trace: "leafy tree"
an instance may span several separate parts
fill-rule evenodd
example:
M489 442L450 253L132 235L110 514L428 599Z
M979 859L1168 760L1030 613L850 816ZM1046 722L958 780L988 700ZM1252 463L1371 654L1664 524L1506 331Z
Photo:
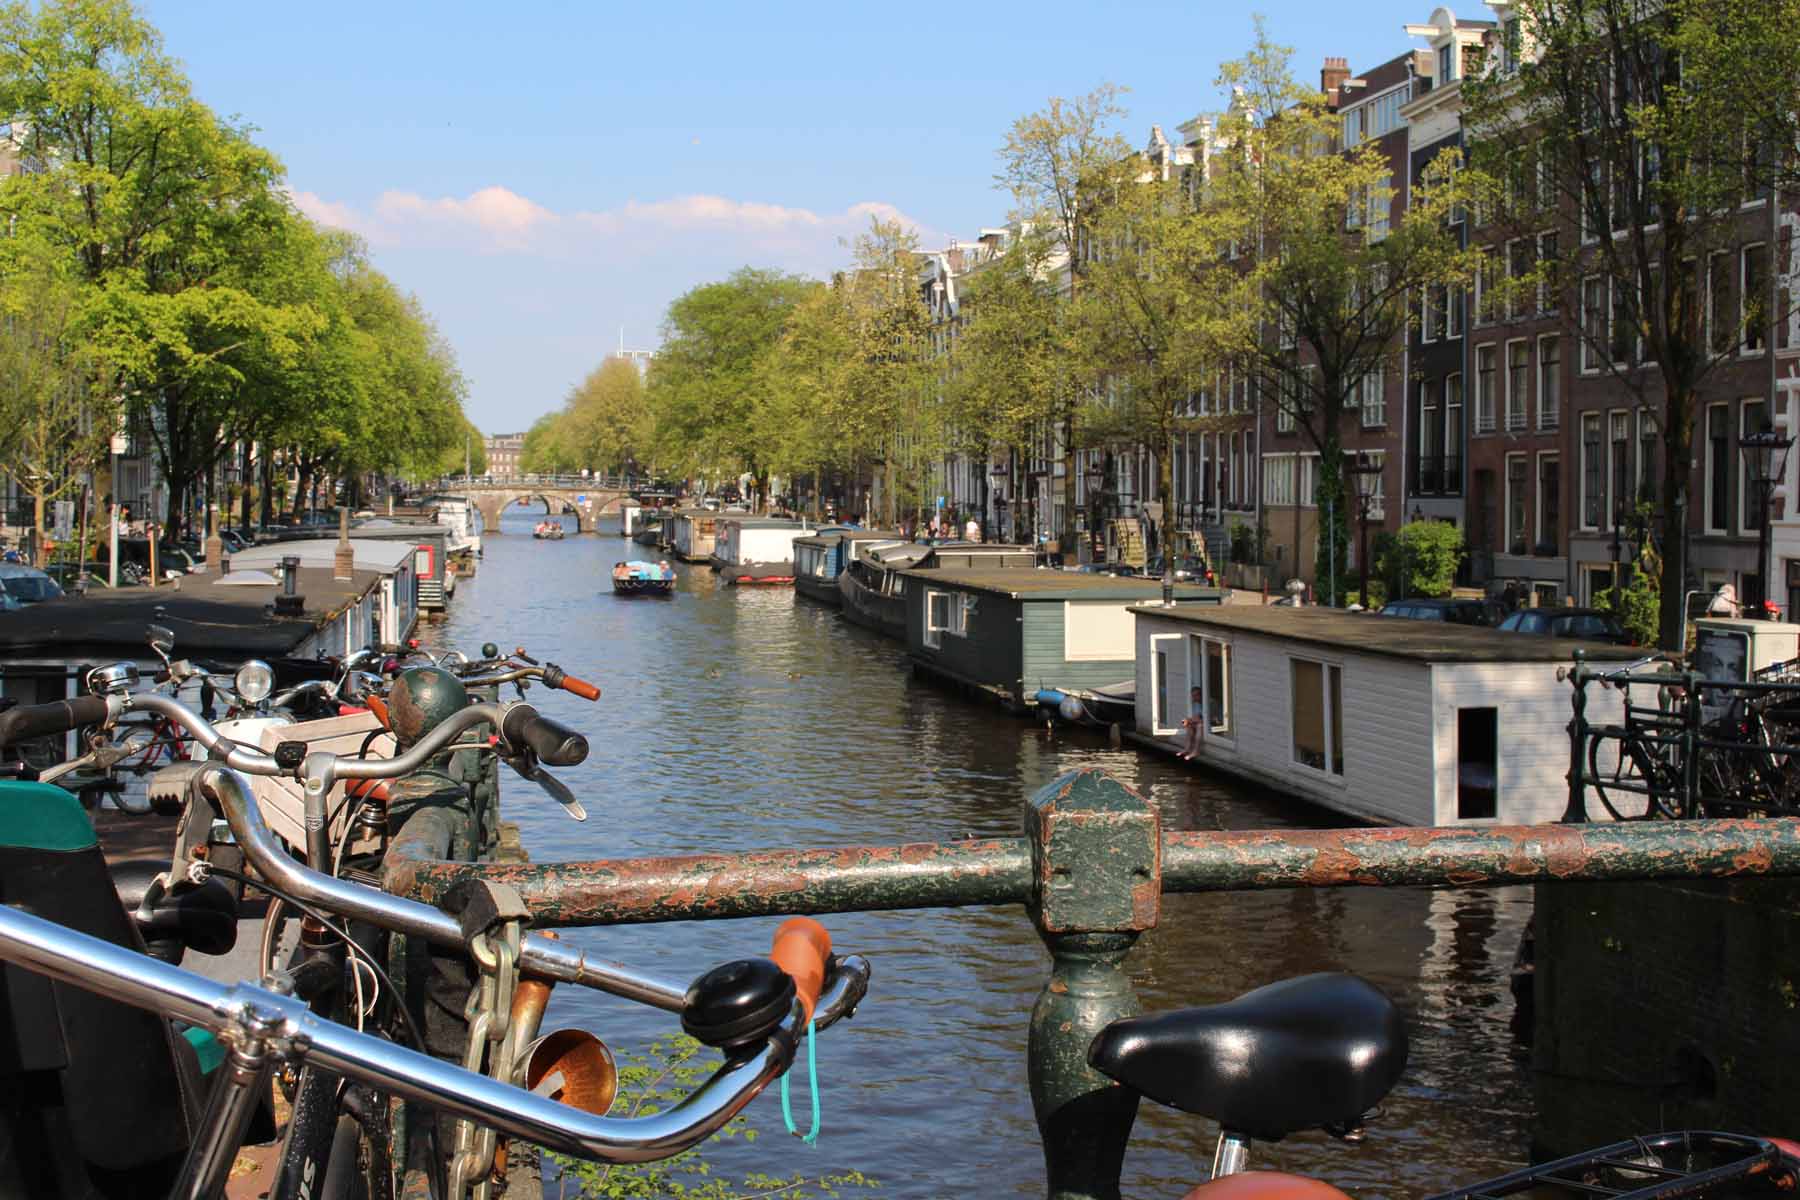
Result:
M827 466L844 466L854 472L859 466L847 438L825 416L847 391L851 362L851 330L841 280L830 286L818 285L808 290L792 310L780 338L759 357L757 369L761 378L753 420L755 435L772 470L793 476L809 473L814 477L813 513L819 515Z
M1487 65L1462 83L1475 162L1508 184L1496 216L1502 232L1560 226L1562 251L1514 285L1548 287L1585 361L1600 364L1634 406L1652 417L1662 441L1660 645L1674 650L1685 644L1683 596L1689 574L1686 547L1694 427L1701 384L1742 346L1765 346L1772 326L1786 326L1791 302L1776 295L1767 246L1770 190L1792 182L1800 122L1800 0L1519 0ZM1733 295L1738 245L1753 238L1740 204L1761 201L1762 283L1748 296Z
M529 472L573 472L586 468L600 471L629 470L650 461L655 429L645 400L643 379L635 366L626 359L609 356L570 392L562 409L537 421L528 433L520 464Z
M1396 533L1378 535L1373 552L1376 566L1390 596L1413 597L1446 597L1452 594L1455 576L1465 552L1462 532L1452 523L1433 520L1418 520L1407 523Z
M657 458L689 473L719 477L746 469L763 479L767 468L756 440L754 416L767 380L758 370L758 360L779 337L793 309L815 284L799 276L746 266L725 281L697 286L671 303L663 330L663 344L652 364L647 390L656 424Z
M1074 99L1052 98L1043 109L1015 120L999 153L1001 168L995 181L1014 196L1016 222L1047 239L1049 268L1058 274L1060 287L1072 299L1080 299L1085 271L1082 249L1088 213L1082 190L1127 158L1132 149L1113 128L1125 112L1118 100L1125 89L1106 82L1088 94ZM1063 518L1058 534L1064 546L1072 545L1077 505L1075 455L1080 446L1077 422L1081 396L1093 381L1069 345L1064 344L1064 368L1049 382L1055 403L1055 438L1064 466Z
M1259 19L1254 44L1245 56L1222 66L1220 80L1236 98L1220 125L1229 147L1208 180L1205 206L1232 212L1259 244L1242 273L1200 264L1206 281L1223 290L1238 289L1244 308L1257 317L1232 357L1253 376L1282 421L1291 421L1319 453L1314 498L1322 519L1329 510L1336 518L1320 530L1318 578L1326 578L1326 559L1347 562L1349 505L1341 472L1343 424L1363 381L1399 369L1395 354L1411 322L1413 300L1428 286L1467 280L1478 259L1451 233L1450 218L1481 180L1472 172L1453 172L1443 158L1425 180L1409 189L1404 215L1396 221L1391 214L1398 191L1389 161L1373 141L1335 153L1341 123L1321 92L1296 80L1290 70L1291 49L1272 43Z

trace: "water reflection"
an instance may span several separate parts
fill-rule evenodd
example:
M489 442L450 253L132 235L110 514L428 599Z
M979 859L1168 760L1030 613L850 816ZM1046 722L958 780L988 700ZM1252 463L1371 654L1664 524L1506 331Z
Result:
M720 588L709 570L683 565L673 601L614 599L606 578L612 563L644 552L614 537L529 538L536 514L520 510L488 544L480 576L463 584L448 620L426 634L435 645L522 644L605 687L598 706L533 693L546 708L592 734L591 760L565 776L587 801L592 819L579 825L520 787L509 791L509 811L537 860L1016 835L1025 795L1077 765L1099 764L1151 798L1171 829L1238 829L1327 824L1322 812L1093 738L1044 730L911 678L901 648L785 590ZM1287 975L1345 968L1369 977L1405 1008L1413 1041L1411 1067L1362 1146L1348 1147L1316 1134L1257 1149L1258 1165L1317 1174L1358 1196L1415 1196L1512 1167L1522 1159L1530 1114L1526 1067L1509 1036L1508 966L1529 909L1529 892L1374 889L1166 897L1161 925L1141 939L1128 964L1147 1009L1222 1000ZM716 1155L725 1169L867 1170L892 1197L1042 1194L1042 1168L1026 1084L1025 1027L1049 958L1018 908L844 915L830 920L837 943L869 954L877 974L864 1014L819 1042L825 1129L818 1151L791 1154L773 1099L752 1108L768 1139ZM758 920L570 931L583 946L676 976L692 976L714 962L764 950L775 922ZM1216 1130L1146 1105L1126 1162L1125 1195L1176 1196L1203 1176ZM673 1026L648 1010L560 988L551 1019L590 1026L616 1047L641 1046Z

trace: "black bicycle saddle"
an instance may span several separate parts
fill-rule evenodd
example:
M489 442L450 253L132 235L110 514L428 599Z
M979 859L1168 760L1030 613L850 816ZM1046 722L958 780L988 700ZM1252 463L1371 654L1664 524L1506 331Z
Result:
M1275 1140L1307 1129L1353 1125L1382 1099L1402 1074L1407 1058L1407 1039L1401 1016L1390 1000L1368 982L1347 973L1319 973L1266 985L1225 1003L1118 1020L1105 1028L1089 1046L1088 1061L1095 1069L1161 1103L1217 1121L1225 1131L1260 1140Z

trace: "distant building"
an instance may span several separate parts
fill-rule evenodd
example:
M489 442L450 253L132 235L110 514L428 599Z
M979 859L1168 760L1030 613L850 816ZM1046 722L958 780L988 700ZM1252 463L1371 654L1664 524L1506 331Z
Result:
M484 438L484 443L488 474L498 476L517 475L520 471L520 461L524 446L525 432L491 435Z
M652 359L655 352L650 350L632 349L627 349L622 346L609 356L620 358L632 364L638 371L641 377L646 376Z

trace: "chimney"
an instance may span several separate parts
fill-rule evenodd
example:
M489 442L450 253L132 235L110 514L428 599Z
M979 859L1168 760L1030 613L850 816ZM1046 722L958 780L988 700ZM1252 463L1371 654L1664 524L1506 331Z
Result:
M1346 58L1326 56L1321 72L1321 88L1330 103L1336 104L1340 85L1351 76Z
M349 510L347 506L340 506L340 535L334 558L334 580L349 580L353 577L354 565L354 553L349 540Z
M280 559L281 581L281 591L273 599L273 609L278 614L298 617L304 610L305 597L297 592L297 575L301 561L298 556L285 556Z

